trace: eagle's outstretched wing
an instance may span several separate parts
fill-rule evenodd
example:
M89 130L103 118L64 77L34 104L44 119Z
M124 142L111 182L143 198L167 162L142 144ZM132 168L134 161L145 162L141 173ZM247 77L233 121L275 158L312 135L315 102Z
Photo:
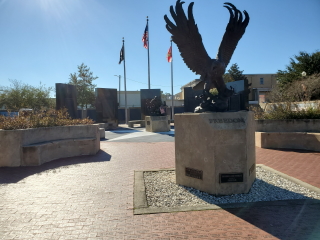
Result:
M249 16L247 12L243 11L245 17L244 21L242 14L233 4L229 3L223 3L230 6L223 6L225 7L229 10L230 14L230 19L228 24L217 54L217 59L225 63L225 66L227 66L239 41L244 33L247 26L249 22Z
M167 30L172 34L172 39L178 47L181 55L183 59L186 64L191 70L197 74L202 75L211 59L207 53L202 42L202 38L195 23L192 11L193 2L189 4L188 11L188 20L182 7L183 2L180 2L180 0L177 0L175 8L175 12L172 5L170 8L170 12L176 24L175 26L165 14L164 18L167 24L166 25Z

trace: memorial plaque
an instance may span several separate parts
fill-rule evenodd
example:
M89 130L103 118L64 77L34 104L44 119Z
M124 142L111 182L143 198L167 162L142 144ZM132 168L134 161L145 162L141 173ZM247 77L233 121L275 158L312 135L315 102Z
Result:
M238 94L239 93L243 92L245 89L245 85L244 87L245 81L243 80L239 80L235 81L226 83L226 87L230 89L231 86L234 90L234 93Z
M232 95L229 99L229 106L228 110L231 111L239 111L241 110L240 105L240 94L234 94L236 95Z
M76 87L75 85L59 83L56 83L56 110L60 110L61 109L66 108L71 118L77 118L77 92Z
M230 111L249 110L249 96L250 90L249 88L251 84L248 84L248 80L247 79L245 80L239 80L232 82L226 83L226 86L229 90L231 86L234 90L235 95L231 96L229 99L229 105L228 110Z
M151 114L148 108L147 107L147 103L149 103L156 95L160 100L161 98L161 90L159 89L142 89L140 90L141 108L141 120L145 120L145 116L150 116Z
M243 182L243 173L233 173L221 174L220 172L220 183L226 183L239 182Z
M96 113L96 122L101 123L113 123L117 124L118 122L118 116L117 95L117 89L100 88L96 88L95 91L96 101L95 99Z
M185 168L185 174L186 176L202 180L203 178L203 171L201 170L199 170L191 168Z

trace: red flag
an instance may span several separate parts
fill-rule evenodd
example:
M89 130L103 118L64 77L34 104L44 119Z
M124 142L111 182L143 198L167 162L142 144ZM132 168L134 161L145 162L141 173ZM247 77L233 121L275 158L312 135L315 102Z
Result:
M167 61L170 62L172 61L172 48L170 45L170 47L167 54Z
M147 23L142 39L143 43L143 47L147 49L148 49L148 25Z

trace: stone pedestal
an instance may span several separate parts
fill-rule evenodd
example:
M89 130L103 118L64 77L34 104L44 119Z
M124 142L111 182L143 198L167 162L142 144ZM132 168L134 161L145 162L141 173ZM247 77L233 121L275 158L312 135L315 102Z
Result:
M176 170L176 183L182 185L194 188L215 195L227 195L245 193L249 192L256 175L255 167L255 124L253 112L242 111L244 112L205 113L175 114L175 138Z
M170 117L168 116L146 116L145 119L146 131L151 132L166 132L170 131Z

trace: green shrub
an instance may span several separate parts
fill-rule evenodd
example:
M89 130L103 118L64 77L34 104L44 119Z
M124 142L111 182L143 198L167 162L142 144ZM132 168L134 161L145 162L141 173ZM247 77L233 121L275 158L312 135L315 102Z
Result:
M31 112L25 112L13 117L5 116L0 115L0 129L7 130L34 128L47 127L60 126L75 125L92 124L95 122L89 118L83 119L71 119L66 109L57 111L52 109L47 111Z
M300 108L296 104L288 102L289 103L285 103L269 104L273 107L269 107L263 111L260 107L260 109L256 108L251 108L250 110L254 112L255 119L273 119L277 120L288 119L320 119L320 106L319 102L316 106L311 107L311 106L305 109L298 109Z

